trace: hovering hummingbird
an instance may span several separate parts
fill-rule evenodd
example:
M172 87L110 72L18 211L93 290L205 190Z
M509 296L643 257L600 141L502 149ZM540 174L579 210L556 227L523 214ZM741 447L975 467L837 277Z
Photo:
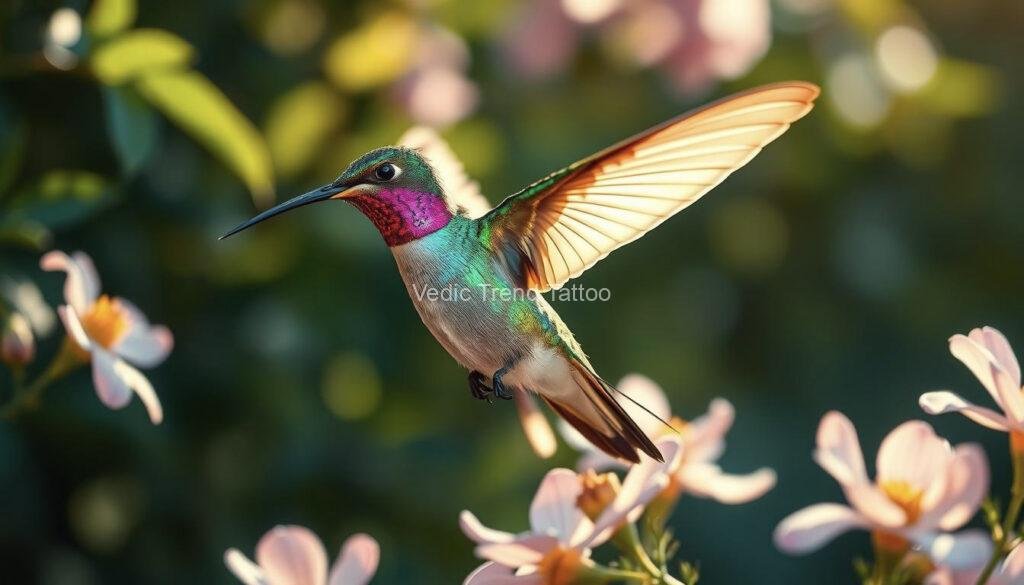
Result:
M468 382L473 397L511 399L514 392L535 392L594 445L613 456L637 463L640 451L661 461L661 453L616 400L615 389L599 376L564 323L540 293L560 287L617 248L640 237L711 190L812 109L819 87L806 82L783 82L736 94L657 126L538 180L484 213L473 214L466 194L476 188L445 156L431 157L432 148L382 147L354 161L335 181L269 209L222 236L227 237L283 212L316 202L341 199L351 203L370 219L389 246L417 312L430 332L458 362L469 370ZM446 289L459 292L456 296L436 294Z

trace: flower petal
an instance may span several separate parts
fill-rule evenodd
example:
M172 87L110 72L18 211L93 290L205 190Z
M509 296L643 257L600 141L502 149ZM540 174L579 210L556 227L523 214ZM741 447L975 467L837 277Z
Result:
M851 421L844 414L832 410L821 419L817 434L817 447L814 454L814 460L843 486L868 482L863 455L855 429Z
M1011 585L1018 585L1024 581L1024 544L1018 544L1008 555L1002 564L996 576L1000 584Z
M547 552L559 545L558 541L555 537L540 535L527 535L509 543L483 544L476 547L476 553L478 557L498 563L507 567L516 568L538 564Z
M85 331L78 316L77 311L70 305L60 305L57 310L60 318L68 334L74 342L84 351L89 352L92 348L92 343Z
M984 530L972 529L953 534L943 533L932 533L921 536L915 537L917 544L922 547L936 564L947 567L955 571L974 569L979 569L986 563L992 552L992 544L990 536Z
M923 410L929 414L943 414L953 412L958 412L973 421L988 428L999 431L1007 432L1011 424L1009 420L992 410L969 403L953 392L945 391L933 391L920 395L919 404Z
M849 503L872 524L888 528L895 528L903 526L907 521L906 512L889 498L879 487L872 483L860 483L844 487L844 494Z
M724 473L718 465L705 463L685 464L680 470L681 483L687 492L698 497L710 498L724 504L742 504L758 499L774 487L776 483L776 474L772 469L763 468L747 475L736 475Z
M531 447L538 456L544 459L550 458L557 451L557 442L553 431L547 419L539 409L533 396L527 391L514 391L515 402L523 430Z
M810 506L794 513L783 520L776 529L773 538L778 549L791 554L802 554L811 552L826 544L840 534L853 528L865 528L869 526L863 517L854 510L846 506L832 503L823 503Z
M951 353L971 370L1011 421L1016 422L1024 422L1024 398L1019 391L1008 393L999 387L993 377L993 371L1002 369L996 357L986 348L975 340L960 334L951 337L949 343Z
M376 572L380 557L380 547L376 540L365 534L356 534L346 540L330 574L327 585L364 585L369 582Z
M735 418L735 409L729 401L723 398L715 398L709 405L708 411L703 415L690 422L684 430L687 461L713 461L718 459L724 450L725 444L724 438L733 425Z
M669 482L669 472L678 466L682 455L682 442L679 436L671 435L658 441L657 446L665 459L662 463L645 456L641 456L641 462L632 466L623 481L620 490L594 523L593 529L589 535L579 535L583 539L578 543L570 540L570 545L583 547L596 547L611 537L622 524L637 519L647 504L663 491Z
M542 583L541 576L536 573L520 576L516 576L512 569L503 565L492 562L486 562L475 570L464 580L463 585L539 585Z
M140 398L153 424L161 424L163 417L162 405L152 386L144 375L136 369L101 347L96 346L92 353L94 385L100 398L109 408L118 409L123 407L129 402L132 390Z
M249 559L237 549L230 549L225 553L224 560L226 565L233 574L246 585L269 585L264 573L261 568Z
M954 460L949 466L943 502L936 505L942 515L938 520L940 528L947 531L954 530L964 525L973 517L988 492L989 484L989 469L985 453L979 445L973 444L958 445L954 453Z
M664 428L661 421L670 419L672 415L668 399L661 387L648 377L636 373L632 373L622 377L617 386L618 393L622 395L616 398L623 408L645 433L649 436L661 434Z
M86 312L99 293L99 282L91 261L84 267L62 251L54 250L44 255L40 261L40 267L46 271L63 271L67 274L64 286L64 297L66 302L81 313ZM88 258L84 253L79 252L75 254Z
M132 396L132 391L127 382L119 375L115 365L118 361L117 357L98 346L93 349L92 356L93 382L98 396L105 405L112 409L121 409L128 404Z
M94 301L99 295L101 291L101 282L93 261L90 256L81 251L76 251L71 254L73 260L77 265L81 273L82 279L82 283L86 297L90 303Z
M924 491L928 489L934 481L943 477L952 459L952 449L946 441L938 437L930 425L922 421L912 420L899 425L884 438L877 454L877 480L879 484L892 481L904 481Z
M1019 364L1012 348L1003 334L995 328L989 326L985 326L971 331L968 337L986 348L992 355L1000 367L1008 373L1017 386L1021 387L1021 370Z
M565 468L557 468L548 472L542 481L530 506L530 522L533 533L553 536L567 543L577 530L585 517L575 504L581 490L581 484L576 473Z
M465 535L471 540L478 544L491 543L503 543L512 542L516 536L510 533L489 528L482 524L474 514L468 510L464 510L460 513L459 520L460 526Z
M326 582L328 562L326 552L320 540L309 530L300 526L277 526L263 537L257 545L256 559L264 571L269 582L275 585L321 585Z

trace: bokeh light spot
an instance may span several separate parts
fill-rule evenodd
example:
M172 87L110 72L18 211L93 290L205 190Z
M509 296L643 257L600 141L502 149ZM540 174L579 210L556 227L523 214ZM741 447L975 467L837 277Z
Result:
M779 211L765 201L757 199L748 199L732 202L720 209L712 219L711 226L711 238L713 248L721 261L737 272L753 275L760 275L772 271L780 265L785 256L788 247L789 231L785 219Z
M878 78L872 62L861 54L849 53L836 60L829 68L826 83L827 87L826 94L843 120L854 127L871 128L878 125L887 115L890 107L890 97Z
M109 553L117 551L125 545L138 518L142 494L140 486L132 479L120 477L104 477L83 485L73 492L70 498L68 511L70 527L78 541L87 548L97 553Z
M935 74L938 64L938 58L935 48L922 31L905 25L898 25L890 28L880 35L876 44L875 51L880 69L889 85L897 92L906 93L914 92L927 84Z
M352 352L344 352L336 355L327 363L323 374L322 391L323 399L329 410L339 418L349 420L365 418L374 412L381 402L382 386L379 374L374 364L363 354Z

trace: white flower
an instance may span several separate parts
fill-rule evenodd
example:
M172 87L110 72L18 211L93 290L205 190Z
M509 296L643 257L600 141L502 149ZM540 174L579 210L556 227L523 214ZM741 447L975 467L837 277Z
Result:
M75 252L71 257L60 251L52 251L41 257L41 267L48 271L63 271L67 273L64 288L65 305L58 306L58 313L72 342L91 359L94 385L100 400L110 408L118 409L128 405L133 393L138 395L154 424L160 423L163 417L162 407L154 390L145 376L129 363L144 367L153 367L163 362L173 347L173 336L167 327L150 325L144 314L126 299L100 294L100 280L91 259L84 252Z
M327 555L322 542L309 530L300 526L277 526L262 537L256 548L256 564L235 548L228 550L225 555L225 563L234 575L247 585L365 585L374 576L379 562L379 545L371 536L357 533L346 540L329 574Z
M725 450L725 437L734 422L735 414L734 407L727 400L719 398L712 401L706 414L688 423L673 417L666 395L660 387L648 378L637 374L630 374L623 378L617 386L620 392L631 399L620 399L620 403L647 435L653 437L675 435L674 431L663 424L661 420L671 420L673 426L680 431L683 447L679 464L671 470L672 478L669 488L673 496L683 492L729 504L745 503L761 497L775 485L776 477L773 470L766 467L744 476L725 473L715 462ZM570 426L562 422L559 428L568 443L584 453L577 465L580 470L591 469L599 470L625 466L622 462L605 454L590 443Z
M816 504L792 514L780 523L774 535L776 545L787 553L805 553L815 550L849 529L872 530L877 542L894 548L916 546L927 552L936 562L955 568L975 566L990 550L989 539L983 532L970 530L954 535L942 533L958 529L972 518L988 490L988 466L983 451L975 444L958 445L955 449L936 435L930 425L921 421L909 421L897 427L884 439L878 452L876 478L873 482L868 478L860 445L853 424L839 412L830 412L823 417L817 434L816 462L840 483L850 506L832 503Z
M584 492L584 477L568 469L554 469L545 476L535 495L530 508L530 530L518 535L485 527L468 509L460 514L460 525L464 533L477 544L476 554L490 562L478 568L464 583L474 585L500 584L511 580L530 583L573 582L568 579L592 565L589 559L591 549L605 542L625 523L635 521L643 513L644 507L669 485L668 469L679 461L681 447L677 437L667 437L657 443L664 456L664 464L644 456L641 463L633 465L609 503L593 520L577 505Z
M959 333L949 339L950 352L972 371L992 397L1003 413L998 413L990 409L972 404L953 392L939 391L925 393L920 398L920 406L930 414L957 412L982 425L999 431L1024 433L1024 397L1021 386L1021 370L1012 348L1002 333L993 327L974 328L967 337Z

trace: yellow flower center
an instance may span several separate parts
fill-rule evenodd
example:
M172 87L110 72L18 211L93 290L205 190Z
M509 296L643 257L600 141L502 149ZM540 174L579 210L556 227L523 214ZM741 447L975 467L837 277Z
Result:
M596 520L607 507L613 502L621 487L618 477L613 473L599 474L592 470L588 470L579 476L581 484L581 490L577 500L577 507L592 520Z
M921 516L921 501L923 494L922 490L903 480L884 481L880 487L889 499L903 509L907 517L907 525L912 524Z
M571 585L575 583L583 564L583 560L579 552L573 549L558 547L547 553L538 565L538 573L541 577L543 585Z
M112 299L106 295L101 295L81 318L82 326L91 340L108 349L114 346L127 332L129 324L128 313L116 299Z

